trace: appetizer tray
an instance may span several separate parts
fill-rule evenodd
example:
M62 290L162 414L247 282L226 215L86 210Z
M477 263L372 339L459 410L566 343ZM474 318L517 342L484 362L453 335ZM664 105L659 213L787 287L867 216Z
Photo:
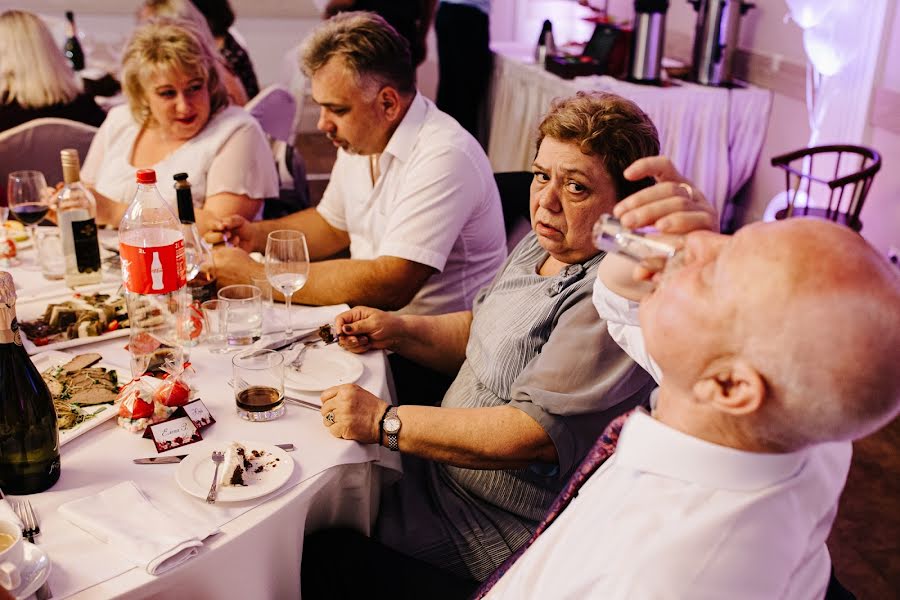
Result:
M85 357L85 363L90 362L87 356L100 357L95 354L78 355L59 351L45 351L31 357L35 366L48 384L56 406L59 424L59 439L61 448L65 444L115 417L119 406L111 402L105 402L94 404L80 404L79 401L89 402L116 397L109 392L113 387L117 388L129 381L129 375L127 369L110 365L101 360L81 369L70 371L64 371L63 367L78 357ZM102 371L108 372L105 377Z

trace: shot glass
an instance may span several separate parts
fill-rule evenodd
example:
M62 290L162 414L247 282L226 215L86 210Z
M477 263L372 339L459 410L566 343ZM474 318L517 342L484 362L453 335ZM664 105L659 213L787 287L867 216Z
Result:
M201 310L203 314L205 331L206 331L205 339L208 349L211 353L224 353L229 351L225 332L227 307L224 301L215 299L205 301L201 305Z
M60 228L50 227L38 227L35 233L35 242L40 270L45 279L52 280L58 280L63 279L65 272L65 257L63 251Z
M261 292L259 288L253 285L238 284L224 287L218 293L218 299L225 302L226 307L225 334L229 346L246 346L252 344L261 337L262 329L262 313Z
M284 393L283 355L274 350L258 350L243 352L233 357L233 384L237 413L241 418L251 421L270 421L283 416L285 412Z

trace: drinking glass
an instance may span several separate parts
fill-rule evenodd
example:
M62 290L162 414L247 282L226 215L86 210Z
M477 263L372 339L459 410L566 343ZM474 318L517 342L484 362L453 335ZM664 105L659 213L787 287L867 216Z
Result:
M230 346L243 346L251 344L261 338L262 328L262 316L261 293L258 287L252 285L238 284L224 287L218 292L218 299L224 301L226 306L225 325L225 331L227 342Z
M44 278L50 280L58 280L63 279L65 272L65 260L60 229L56 227L41 227L36 230L34 239L36 247L39 265Z
M201 305L201 309L204 319L204 325L206 333L205 340L209 347L208 350L212 353L224 353L230 350L227 344L226 327L226 319L227 305L225 301L217 299L204 301Z
M265 258L265 265L267 277L273 288L279 290L284 295L287 314L285 335L290 336L293 332L292 321L290 313L292 294L302 288L306 283L309 271L309 254L305 235L301 232L290 230L279 230L269 233L267 240Z
M238 416L250 421L269 421L280 417L285 413L284 398L284 379L283 368L284 356L275 350L256 350L241 353L233 357L233 385Z
M45 194L47 184L43 174L39 171L29 170L11 172L8 177L7 194L8 208L12 215L25 225L33 242L35 241L35 227L47 214L50 208L50 196Z

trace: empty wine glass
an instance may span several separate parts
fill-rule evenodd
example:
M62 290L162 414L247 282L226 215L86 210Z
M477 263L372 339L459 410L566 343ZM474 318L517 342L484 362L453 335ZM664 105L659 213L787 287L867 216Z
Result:
M48 186L42 172L31 170L11 172L8 177L7 193L8 207L10 212L16 219L25 224L31 240L35 244L35 227L47 214L50 208L50 195L45 193Z
M268 279L274 289L279 291L284 295L287 313L286 336L292 335L293 331L290 311L292 294L302 288L306 283L309 271L309 254L305 235L301 232L290 230L278 230L271 232L268 236L265 257L265 266Z

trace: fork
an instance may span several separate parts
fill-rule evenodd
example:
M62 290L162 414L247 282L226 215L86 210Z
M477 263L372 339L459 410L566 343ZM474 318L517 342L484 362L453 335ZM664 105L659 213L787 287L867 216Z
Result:
M30 542L34 544L34 537L41 534L36 514L29 500L26 500L15 503L14 511L23 523L23 536ZM52 598L52 592L47 582L44 582L35 593L36 600L47 600Z
M292 369L299 370L304 360L306 351L311 347L323 343L323 346L328 346L338 341L338 337L332 337L331 341L315 340L307 342L303 342L303 346L296 356L294 358L287 366Z
M205 502L212 504L215 503L217 495L217 486L218 480L217 476L220 464L224 461L224 453L220 451L213 451L211 458L215 464L215 468L213 480Z

